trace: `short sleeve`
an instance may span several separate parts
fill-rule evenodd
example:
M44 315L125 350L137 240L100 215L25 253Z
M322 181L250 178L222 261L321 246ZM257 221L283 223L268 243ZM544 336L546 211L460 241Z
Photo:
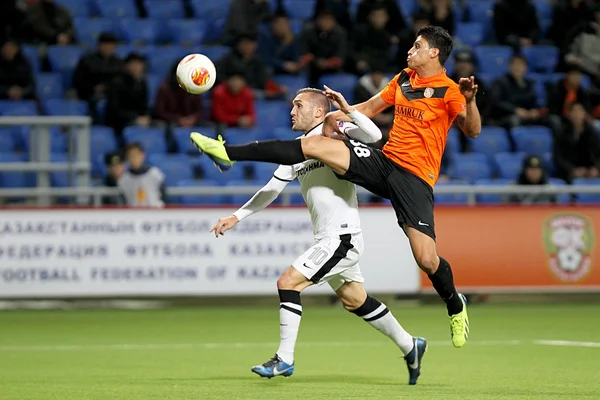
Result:
M387 103L390 104L395 104L396 91L398 87L398 81L400 74L397 74L387 85L380 93L381 98Z
M290 182L294 180L297 176L293 166L285 165L280 165L274 173L274 178L284 182Z
M457 86L455 87L450 87L447 93L446 92L445 100L450 118L453 120L462 112L466 111L466 103L464 95L460 91Z

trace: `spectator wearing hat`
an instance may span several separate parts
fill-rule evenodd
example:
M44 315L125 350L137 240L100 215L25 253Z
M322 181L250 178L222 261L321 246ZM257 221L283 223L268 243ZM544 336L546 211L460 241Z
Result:
M371 66L370 71L361 77L358 81L354 89L354 95L355 103L361 103L366 101L383 90L391 78L386 75L386 64L383 62L374 62ZM388 138L388 133L393 123L394 113L393 107L390 107L374 117L373 122L385 133L380 144L384 144Z
M122 60L116 55L117 39L115 35L111 33L101 33L98 38L98 44L96 50L88 53L83 56L78 63L73 75L73 85L79 98L89 103L89 108L95 123L98 123L100 119L97 110L97 105L98 101L105 98L106 90L107 85L121 72L123 64Z
M600 177L600 137L594 128L588 121L586 109L581 103L573 103L570 108L568 119L554 141L553 155L555 164L557 168L557 176L569 183L576 178L595 178Z
M27 15L28 23L32 31L34 41L40 43L48 45L67 45L72 43L74 38L74 30L72 18L68 9L54 2L54 0L41 0L36 3L31 5L27 9Z
M105 164L108 168L108 172L103 181L103 186L111 188L118 188L118 179L124 172L125 168L121 153L119 152L111 152L113 153L106 154L104 160ZM102 201L102 205L121 205L126 203L123 195L109 195L107 196L103 196Z
M386 28L387 23L389 19L388 11L383 4L376 4L371 10L367 22L357 26L352 35L352 42L353 54L352 56L353 64L351 69L355 71L359 74L363 74L371 70L373 64L382 65L387 71L387 67L390 62L390 58L392 47L392 40L391 35Z
M118 138L123 146L122 136L122 130L129 125L134 125L148 127L151 122L148 105L148 88L145 76L145 72L146 62L144 57L136 53L130 53L125 60L123 71L113 79L107 87L106 99L107 99L105 119L107 125L113 127Z
M148 165L146 161L146 155L142 146L139 142L135 142L128 145L125 149L125 156L130 168L124 170L118 179L118 186L123 194L127 204L132 207L154 207L163 208L166 202L165 175L158 167Z
M544 167L542 160L537 156L530 156L524 159L523 166L520 174L515 183L518 185L548 185L549 183L547 172ZM530 193L526 194L516 194L508 196L511 203L526 204L551 204L556 202L556 197L554 194L546 193Z
M227 79L212 90L212 111L211 109L212 120L217 123L232 127L239 127L248 128L254 125L256 121L254 98L253 92L246 82L242 71L231 70Z
M582 86L582 81L583 75L580 67L570 64L564 78L558 82L549 92L548 103L549 110L551 114L559 115L563 118L568 118L572 104L577 103L582 104L587 111L590 112L592 107L589 94Z
M35 82L31 65L22 52L19 43L15 40L10 39L4 42L0 50L0 99L18 100L25 99L33 99L35 96Z

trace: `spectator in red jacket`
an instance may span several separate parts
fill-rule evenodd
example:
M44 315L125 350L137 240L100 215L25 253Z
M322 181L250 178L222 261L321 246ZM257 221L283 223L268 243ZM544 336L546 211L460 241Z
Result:
M247 84L243 76L243 71L230 72L230 74L224 82L215 87L212 92L212 119L216 122L232 127L237 127L248 128L254 125L256 121L254 98L252 90Z
M203 115L202 108L202 100L201 96L190 94L180 88L177 82L176 73L178 62L177 60L172 66L168 76L158 89L155 104L155 112L156 118L176 127L190 127L197 126L202 120Z

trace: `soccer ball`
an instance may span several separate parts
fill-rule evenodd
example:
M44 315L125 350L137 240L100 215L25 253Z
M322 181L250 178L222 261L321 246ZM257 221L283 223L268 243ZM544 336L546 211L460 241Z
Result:
M176 73L178 83L180 87L189 93L194 94L201 94L211 89L216 81L216 69L213 63L209 58L202 54L189 54L179 62Z

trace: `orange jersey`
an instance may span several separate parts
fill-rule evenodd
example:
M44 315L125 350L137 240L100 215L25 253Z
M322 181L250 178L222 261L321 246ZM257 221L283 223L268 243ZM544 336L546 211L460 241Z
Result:
M407 68L393 78L380 93L384 101L395 106L393 127L390 132L389 139L383 149L383 153L392 161L418 176L433 187L437 180L449 130L457 115L466 110L466 102L456 83L446 76L445 71L435 76L427 78L419 77L415 71Z

